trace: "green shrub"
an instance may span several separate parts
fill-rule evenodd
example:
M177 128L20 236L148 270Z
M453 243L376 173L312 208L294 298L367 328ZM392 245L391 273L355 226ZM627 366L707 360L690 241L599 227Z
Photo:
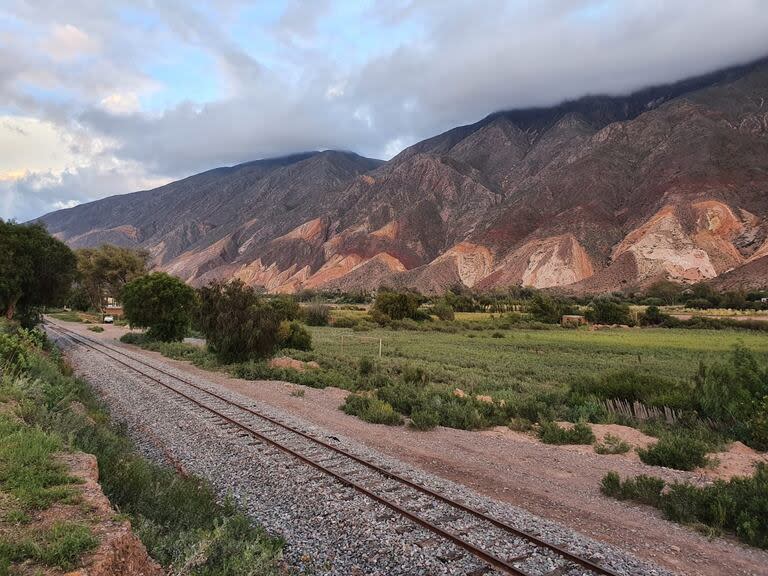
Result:
M120 341L127 344L137 345L141 345L149 341L145 333L137 332L127 332L120 337Z
M580 399L592 395L602 399L619 399L631 402L638 401L647 405L658 406L667 406L678 409L690 408L694 405L690 388L684 383L676 382L655 374L626 369L597 376L584 376L574 379L571 384L571 400Z
M387 317L392 320L402 320L406 318L416 319L418 309L421 303L421 297L417 294L410 292L396 292L384 289L380 289L376 297L372 310L379 314Z
M542 423L538 431L538 436L541 441L548 444L556 444L560 445L567 444L591 444L595 441L595 437L589 425L580 422L569 428L561 427L556 423L551 421Z
M604 455L623 454L629 452L630 448L631 448L629 444L618 437L611 434L606 434L601 443L595 443L594 449L596 453Z
M606 495L622 500L633 500L638 502L655 506L659 505L661 501L661 494L665 484L663 480L645 475L641 475L634 478L628 479L622 482L619 476L616 472L610 472L602 479L601 490Z
M614 324L631 325L632 321L628 304L617 302L608 298L600 298L592 301L585 314L588 321L601 324Z
M332 326L338 328L344 328L353 329L359 326L360 323L357 319L348 317L341 317L333 320Z
M768 451L768 396L765 396L759 404L752 417L749 422L749 429L750 443L753 448L762 451Z
M728 481L718 480L710 485L699 487L684 483L675 483L665 486L664 480L642 476L622 482L614 471L605 476L601 486L604 493L617 498L633 500L659 507L668 519L687 524L701 524L717 532L724 531L734 534L745 543L768 550L768 523L764 522L768 515L768 465L759 462L752 477L735 477Z
M432 308L432 313L436 316L441 320L446 321L454 321L455 315L453 307L444 300L439 300Z
M402 375L403 381L409 384L424 385L429 381L429 374L424 368L420 366L407 365L403 368Z
M497 331L496 331L491 334L492 339L493 338L501 339L505 338L505 334L501 332Z
M647 448L638 448L637 452L642 462L652 465L689 471L707 464L707 444L697 438L691 438L682 433L665 435L657 442Z
M574 310L573 304L569 301L558 298L542 292L537 292L533 297L528 304L528 311L532 318L537 321L548 324L559 324L563 315L572 314Z
M511 430L519 432L526 432L530 431L533 427L533 423L529 420L525 418L519 417L514 417L509 422L508 426Z
M312 339L310 334L303 325L296 321L283 321L280 325L278 333L279 345L281 348L285 348L306 351L312 351Z
M102 333L104 332L104 328L100 326L92 326L88 327L88 330L97 333Z
M264 358L272 355L279 343L278 337L279 319L277 314L252 288L247 286L242 281L236 280L228 283L214 282L200 290L200 328L206 338L208 347L223 363L240 362L245 360Z
M300 318L301 314L301 310L299 304L293 296L285 294L271 296L268 301L269 305L275 312L280 321L284 321L291 322Z
M372 374L375 370L376 366L373 360L367 357L361 357L358 363L358 371L361 376L366 377Z
M433 429L440 424L440 420L439 415L433 410L426 408L421 408L411 413L411 426L419 430L425 431Z
M314 302L305 307L304 312L304 319L307 325L312 326L328 326L330 319L330 306L319 302Z
M196 296L194 290L178 278L161 272L154 273L137 278L123 286L121 294L126 318L131 326L147 328L149 337L165 341L181 341L187 334L196 304Z
M399 425L403 423L402 416L396 412L390 404L375 397L368 395L349 394L342 407L345 413L356 416L361 419L370 423L390 425Z
M670 320L671 316L663 312L656 306L653 305L648 307L640 317L639 322L641 326L656 326L661 325Z

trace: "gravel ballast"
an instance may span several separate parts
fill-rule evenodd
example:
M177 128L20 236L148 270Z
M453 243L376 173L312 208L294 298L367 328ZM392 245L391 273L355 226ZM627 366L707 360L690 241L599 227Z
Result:
M222 496L231 495L257 522L286 539L286 562L300 573L331 574L473 574L492 573L482 561L332 478L265 443L223 425L220 420L101 353L59 339L79 375L88 380L105 400L115 419L123 423L144 454L157 461L168 463L209 480ZM555 523L537 518L518 508L483 497L462 486L416 470L344 437L338 437L338 446L463 503L482 510L517 527L609 567L622 574L671 574L609 546L588 539ZM520 568L531 574L544 574L562 565L561 574L589 573L578 567L564 566L555 553L543 552L529 543L491 530L479 529L471 519L452 516L451 509L426 500L411 503L432 520L450 521L453 531L464 530L473 543L489 546L503 557L521 557ZM153 360L149 363L234 401L323 439L331 436L325 431L272 407L221 388L204 379L176 371L172 366ZM183 385L153 372L153 376L181 389ZM122 353L134 354L120 346Z

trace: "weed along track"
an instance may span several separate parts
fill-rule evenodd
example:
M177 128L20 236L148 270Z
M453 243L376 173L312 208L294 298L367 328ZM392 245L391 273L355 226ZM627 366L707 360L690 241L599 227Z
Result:
M590 574L613 575L636 573L623 566L618 569L609 568L605 560L592 560L519 528L474 506L469 505L350 452L336 444L336 438L319 438L307 431L230 399L123 351L74 332L57 324L48 323L48 327L63 338L102 355L157 385L230 434L248 439L255 448L274 448L371 500L430 532L437 538L446 540L483 561L489 570L494 569L502 573L528 576L536 574ZM455 558L447 558L448 563L465 555L456 549Z

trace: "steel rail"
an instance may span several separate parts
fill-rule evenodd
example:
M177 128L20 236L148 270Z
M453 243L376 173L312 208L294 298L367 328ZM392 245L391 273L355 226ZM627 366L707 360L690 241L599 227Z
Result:
M548 549L568 560L598 574L609 576L621 576L620 574L560 547L542 540L536 536L486 514L479 510L456 501L377 465L343 449L328 443L282 422L229 399L198 385L137 358L49 321L47 324L57 331L135 371L186 398L199 406L216 414L230 423L249 433L257 435L276 447L290 453L304 462L329 474L344 484L363 492L368 496L391 508L426 528L436 532L471 552L493 566L513 574L526 576L524 572L462 540L458 537L416 516L410 512L360 486L352 480L347 479L248 427L237 422L181 392L152 376L97 348L93 344L125 357L131 361L142 365L259 418L367 467L385 477L400 483L528 541L540 547Z

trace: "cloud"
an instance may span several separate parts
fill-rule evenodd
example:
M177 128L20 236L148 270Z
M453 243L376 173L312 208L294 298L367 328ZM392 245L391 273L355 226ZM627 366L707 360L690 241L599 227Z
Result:
M0 165L1 217L31 217L57 206L121 192L221 165L311 149L342 148L377 157L391 157L404 146L501 109L548 104L594 92L621 93L756 58L768 53L768 13L762 0L739 0L703 5L697 0L626 2L618 0L440 0L373 0L364 4L327 0L254 4L244 0L99 2L75 0L69 2L8 0L0 9Z

